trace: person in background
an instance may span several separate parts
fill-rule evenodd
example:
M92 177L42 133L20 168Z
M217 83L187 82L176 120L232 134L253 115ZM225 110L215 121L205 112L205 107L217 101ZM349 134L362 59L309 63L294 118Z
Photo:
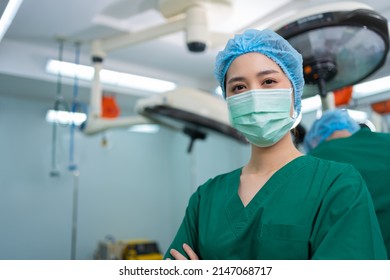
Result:
M232 125L246 137L251 144L251 157L246 165L228 173L219 175L202 184L191 197L181 225L164 258L169 259L244 259L281 259L285 260L330 259L386 259L387 255L370 195L363 179L351 165L324 160L302 154L294 145L290 131L294 126L301 109L301 99L304 83L302 57L286 40L271 30L258 30L250 29L228 41L224 50L219 53L216 59L215 74L226 99Z
M390 134L386 133L372 132L367 126L361 127L351 118L346 110L335 109L337 110L326 111L320 119L316 120L304 139L304 148L310 155L325 159L352 164L360 173L364 179L371 195L380 226L387 250L388 257L390 254Z

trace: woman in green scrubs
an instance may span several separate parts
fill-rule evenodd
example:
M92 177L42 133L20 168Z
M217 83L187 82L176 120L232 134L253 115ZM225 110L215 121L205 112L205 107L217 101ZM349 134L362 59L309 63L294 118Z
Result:
M321 118L315 121L304 140L305 149L310 155L321 158L351 164L357 169L364 179L372 198L381 230L387 250L388 257L390 257L390 133L373 132L367 128L360 128L356 122L348 115L347 111L336 109L324 113Z
M232 125L246 137L251 144L251 158L244 167L211 179L197 189L191 197L182 223L170 247L165 255L166 259L330 259L387 259L386 252L370 195L360 174L350 165L323 160L302 154L295 148L289 131L295 124L301 108L301 99L304 82L302 71L302 57L287 41L272 31L249 30L229 40L224 50L219 53L216 60L215 73L226 98Z

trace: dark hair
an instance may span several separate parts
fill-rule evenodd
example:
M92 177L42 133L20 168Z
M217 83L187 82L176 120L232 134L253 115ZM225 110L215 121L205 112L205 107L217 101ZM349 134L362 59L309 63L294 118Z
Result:
M300 145L301 144L303 144L305 135L306 135L306 130L304 126L300 124L299 123L296 127L291 130L291 132L294 137L294 144L296 147Z

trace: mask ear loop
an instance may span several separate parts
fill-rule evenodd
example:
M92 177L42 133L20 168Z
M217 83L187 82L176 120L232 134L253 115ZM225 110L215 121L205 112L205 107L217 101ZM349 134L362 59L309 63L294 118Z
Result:
M301 121L302 119L302 111L301 109L299 114L297 114L297 110L296 112L295 107L294 105L294 112L292 118L294 121L294 122L290 130L296 128ZM293 93L293 88L292 91Z
M293 117L294 121L294 122L291 128L292 129L293 129L301 122L302 118L302 110L299 114L298 116L295 110L294 111Z

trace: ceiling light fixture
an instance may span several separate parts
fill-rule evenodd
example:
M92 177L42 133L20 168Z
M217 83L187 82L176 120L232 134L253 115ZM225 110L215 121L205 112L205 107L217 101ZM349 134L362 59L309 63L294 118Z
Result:
M133 125L127 130L130 132L147 133L156 133L159 131L160 127L159 125L155 124L141 124L137 125Z
M161 93L172 90L176 88L176 84L172 82L136 75L103 69L100 73L101 80L103 84L146 91L157 93ZM80 79L90 81L93 79L94 70L93 67L84 65L76 64L52 59L46 63L46 72L53 74L61 74L62 76L74 78L76 76Z
M57 110L59 111L53 110L48 110L47 114L46 115L46 121L51 123L55 122L56 123L67 125L73 124L77 126L81 125L84 121L86 121L87 117L85 113L73 112L63 111Z
M3 12L0 19L0 42L14 18L23 0L9 0L8 3Z

